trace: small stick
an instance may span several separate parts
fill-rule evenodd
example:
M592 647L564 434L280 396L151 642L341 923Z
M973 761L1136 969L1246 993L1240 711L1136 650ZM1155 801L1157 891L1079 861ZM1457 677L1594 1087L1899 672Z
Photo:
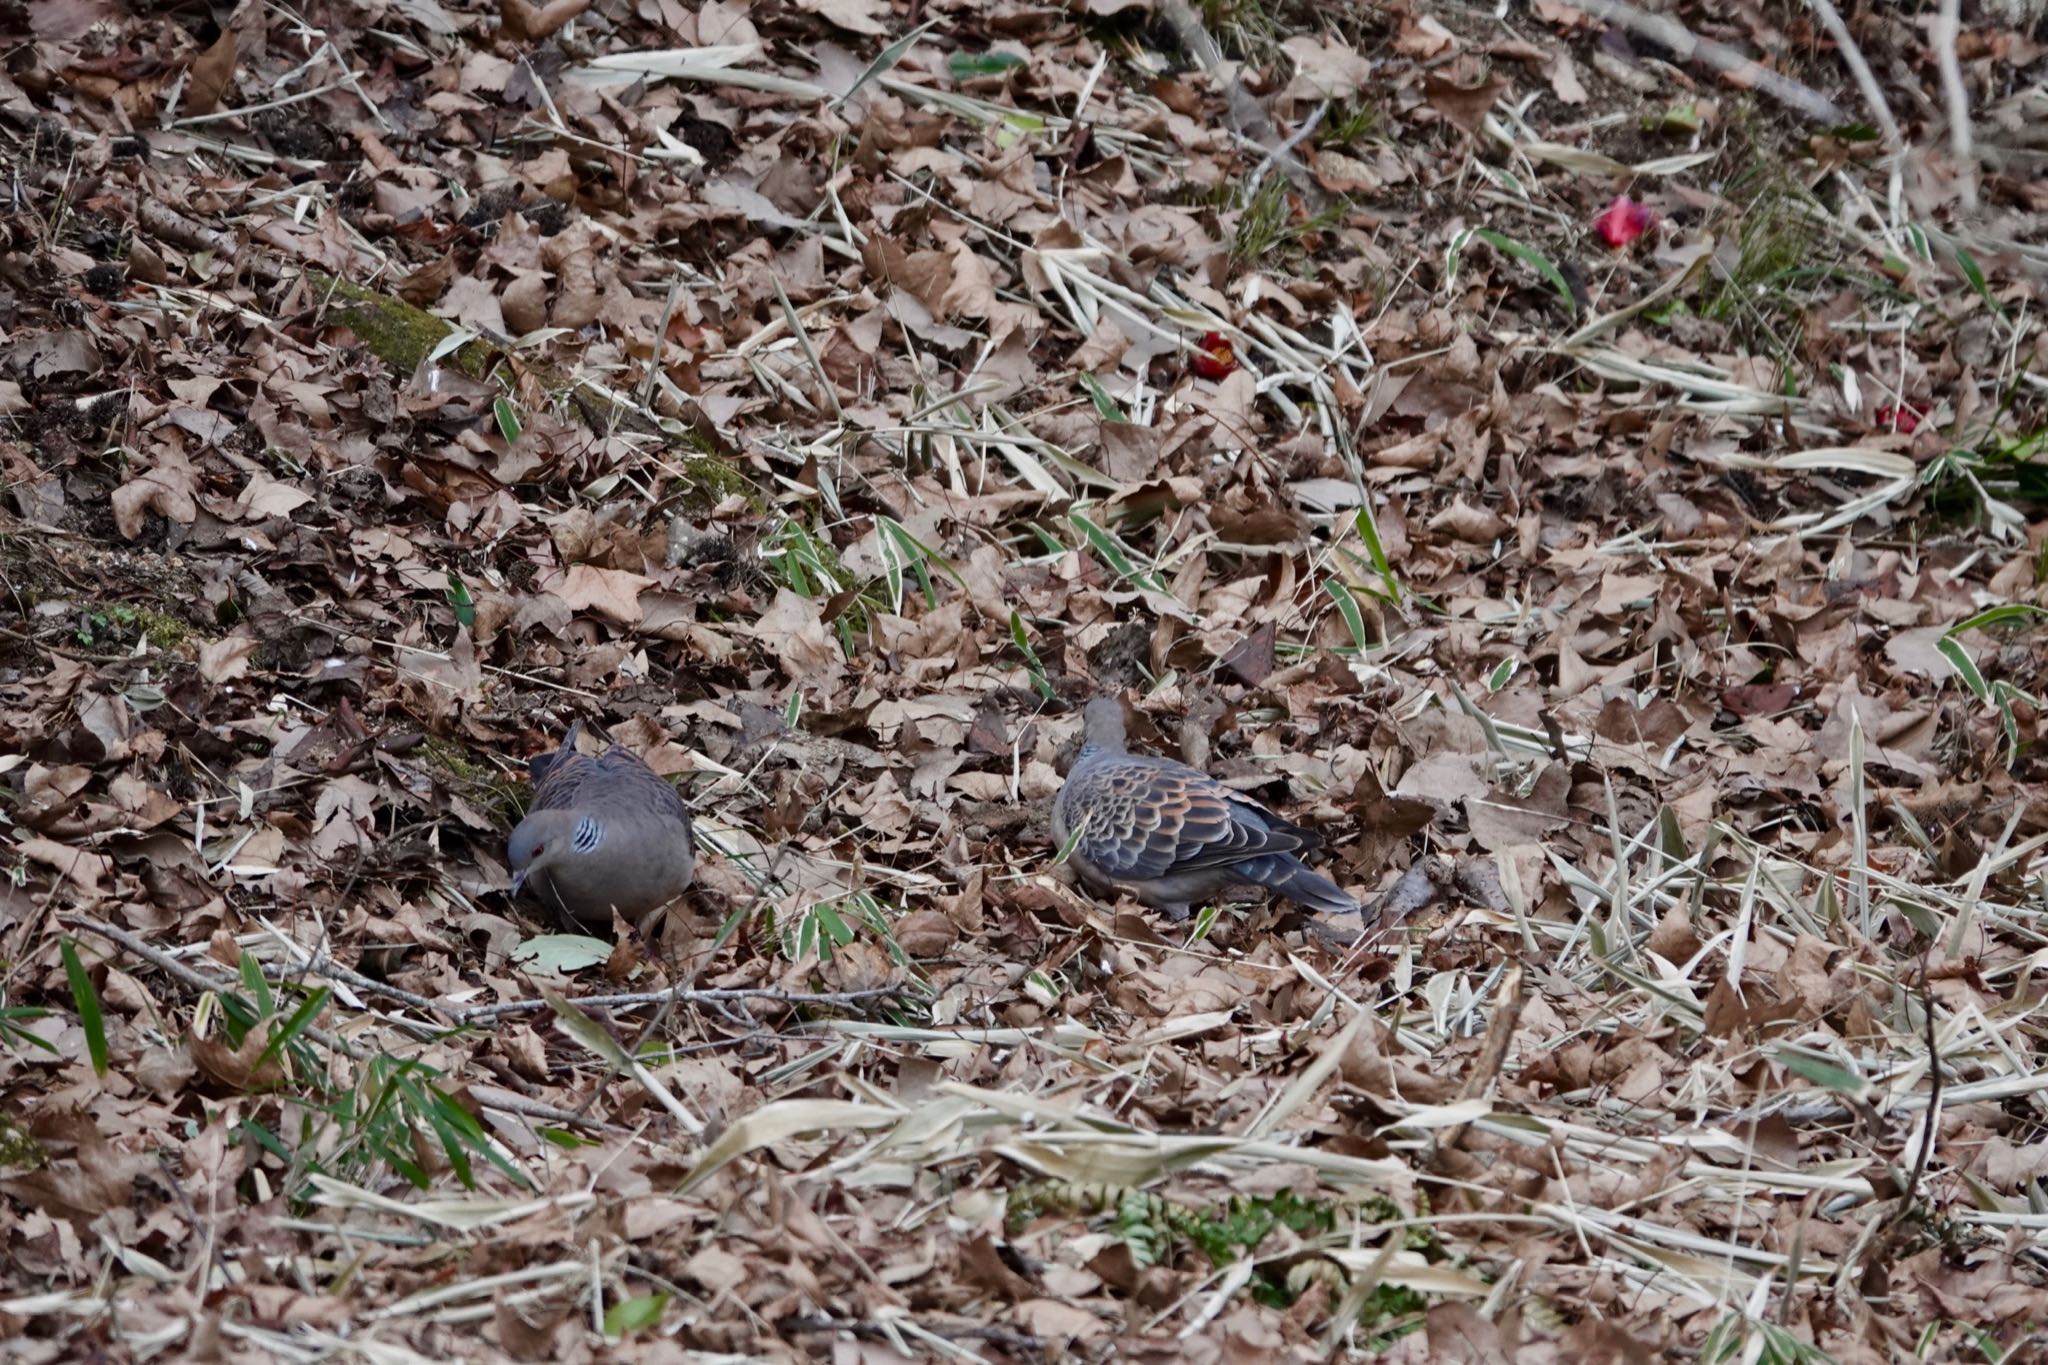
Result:
M1825 95L1811 87L1762 66L1732 47L1712 40L1699 38L1680 24L1664 16L1647 14L1619 0L1568 0L1573 7L1659 43L1684 61L1700 61L1730 76L1736 76L1816 122L1833 126L1847 121L1840 109Z
M1324 100L1293 133L1269 151L1246 182L1242 197L1247 204L1255 195L1260 184L1265 176L1282 157L1292 160L1292 151L1312 134L1330 108L1330 101Z
M306 973L340 980L363 991L389 997L424 1011L436 1013L460 1026L548 1008L545 1000L515 1000L474 1007L455 1007L376 980L341 966L323 954L306 963L283 968L265 967L266 977L284 981ZM893 986L845 992L802 993L770 988L719 988L578 997L574 1002L581 1006L613 1008L670 1002L712 1003L759 999L777 1003L848 1006L900 994L906 988ZM66 916L59 922L102 936L163 969L197 991L237 990L239 981L215 982L131 935L85 916Z
M1897 154L1905 148L1903 137L1882 90L1861 51L1831 0L1808 0L1838 48L1871 111L1880 124L1888 151Z
M217 993L238 990L240 981L215 981L129 933L84 915L60 915L59 923L68 928L93 933L163 971L182 984L199 993ZM549 1121L615 1131L615 1126L554 1107L505 1095L481 1094L473 1087L471 1092L478 1104L485 1108ZM316 1027L307 1027L304 1035L324 1047L361 1061L366 1055L344 1040ZM391 991L363 978L370 987Z
M102 654L82 652L0 626L0 639L12 640L61 658L76 662L105 663L110 664L133 663L148 664L149 656ZM151 653L158 652L151 645Z
M640 406L651 411L661 372L664 344L684 283L683 276L679 272L672 280L658 329L653 339L652 355L639 398Z
M211 979L129 933L86 916L73 914L59 916L59 923L68 928L85 931L106 939L126 951L158 968L193 990L202 993L232 992L240 988L240 981L220 981ZM305 1035L321 1045L356 1060L362 1060L364 1055L347 1042L310 1025L304 1031Z
M1510 969L1496 993L1494 1016L1488 1023L1487 1035L1478 1058L1470 1069L1458 1097L1462 1100L1482 1097L1501 1073L1526 1001L1523 964L1518 961ZM1471 1124L1458 1124L1446 1134L1439 1145L1443 1151L1462 1148Z
M1967 90L1963 79L1957 48L1960 31L1960 0L1943 0L1930 36L1942 82L1948 112L1951 153L1956 165L1961 206L1966 213L1977 208L1977 173Z
M567 1125L574 1125L609 1132L629 1132L625 1128L572 1111L499 1092L494 1088L471 1084L468 1092L484 1107L529 1118L534 1118Z
M717 988L679 991L669 990L624 994L577 997L573 1003L586 1008L609 1008L677 1002L707 1003L756 999L793 1005L851 1005L900 994L906 988L894 986L843 992L801 993L768 988ZM549 1007L545 999L507 1001L453 1012L451 1016L464 1024L494 1019L511 1014L540 1011Z

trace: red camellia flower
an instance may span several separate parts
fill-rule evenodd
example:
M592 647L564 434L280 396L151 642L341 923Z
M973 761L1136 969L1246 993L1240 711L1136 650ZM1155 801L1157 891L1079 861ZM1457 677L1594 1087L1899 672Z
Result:
M1219 332L1212 331L1204 334L1199 347L1191 357L1190 367L1197 376L1213 381L1219 381L1237 370L1239 366L1229 339Z
M1626 194L1616 197L1594 221L1595 230L1610 248L1618 249L1631 243L1655 223L1656 215L1648 206L1634 202Z
M1912 434L1922 419L1928 415L1929 407L1923 404L1900 403L1882 405L1874 413L1877 426L1893 429L1902 434Z

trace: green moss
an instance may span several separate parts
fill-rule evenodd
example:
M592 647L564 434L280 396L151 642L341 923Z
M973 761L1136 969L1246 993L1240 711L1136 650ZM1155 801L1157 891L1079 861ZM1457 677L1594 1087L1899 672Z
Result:
M79 644L89 646L132 643L138 637L146 639L153 648L166 651L174 650L194 636L194 629L181 618L162 610L126 603L114 603L86 609L75 632Z
M46 1158L44 1150L36 1139L16 1122L4 1115L0 1115L0 1169L21 1171L34 1169L42 1165Z
M329 317L351 329L370 352L402 374L409 375L454 331L452 324L410 304L316 270L307 269L305 278L325 294ZM481 341L470 341L449 357L456 368L473 378L483 380L497 357L496 349Z
M709 508L733 493L745 497L752 506L760 509L763 505L748 474L732 461L714 453L701 453L684 457L677 466L683 484L677 491L678 500L687 508Z
M522 813L528 793L527 783L474 759L463 747L429 736L421 745L418 756L422 765L442 775L467 801L509 823Z

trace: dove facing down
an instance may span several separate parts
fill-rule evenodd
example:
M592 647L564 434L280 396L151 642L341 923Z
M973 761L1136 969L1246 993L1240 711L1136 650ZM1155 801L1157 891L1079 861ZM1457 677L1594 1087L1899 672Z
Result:
M608 925L613 911L632 924L673 900L692 884L694 872L694 842L689 810L675 789L635 754L615 744L600 757L590 758L575 751L582 720L573 723L556 753L536 756L529 762L535 797L528 815L510 834L507 851L514 897L525 887L559 916L588 925Z
M1054 803L1051 825L1061 847L1080 829L1070 859L1085 882L1099 889L1123 889L1179 921L1195 903L1234 883L1260 884L1297 903L1320 911L1362 913L1362 907L1331 881L1310 869L1295 854L1314 848L1318 837L1193 767L1172 760L1128 753L1122 704L1112 696L1090 700L1083 712L1083 745Z

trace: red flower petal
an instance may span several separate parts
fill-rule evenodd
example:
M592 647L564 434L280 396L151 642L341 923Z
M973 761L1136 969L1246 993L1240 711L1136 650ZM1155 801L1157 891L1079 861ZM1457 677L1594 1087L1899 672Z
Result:
M1876 425L1910 435L1916 430L1919 423L1929 412L1929 406L1922 404L1901 403L1881 405L1874 415Z
M1212 331L1203 336L1200 346L1190 357L1190 367L1197 376L1213 381L1221 380L1237 370L1239 366L1229 339L1221 333Z
M1595 230L1610 248L1620 248L1629 244L1655 223L1656 215L1649 207L1635 202L1625 195L1616 197L1594 221Z

